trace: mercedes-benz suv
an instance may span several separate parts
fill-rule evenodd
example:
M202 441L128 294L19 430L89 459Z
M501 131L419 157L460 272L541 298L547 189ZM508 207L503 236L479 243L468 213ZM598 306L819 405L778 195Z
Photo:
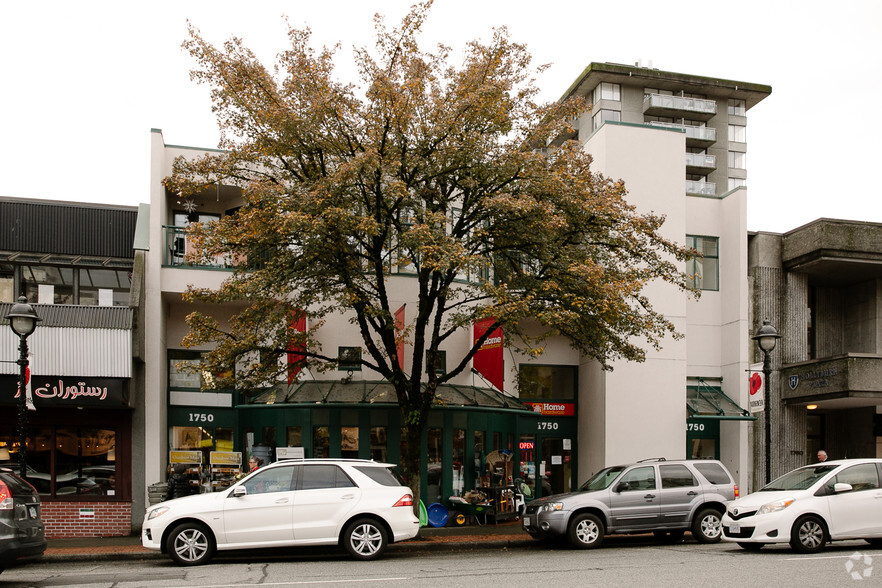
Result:
M534 538L565 537L577 548L594 548L601 544L606 534L653 532L659 538L668 541L679 541L687 530L701 543L715 543L721 540L721 520L728 502L738 497L738 488L729 472L721 462L714 460L671 460L659 458L628 464L608 467L594 474L575 492L549 496L527 503L521 527Z
M341 545L354 559L367 560L378 558L389 543L411 539L419 533L419 518L414 515L412 490L401 483L394 471L395 465L355 459L308 459L275 462L257 470L225 490L173 499L147 508L142 531L142 546L167 553L178 565L197 565L207 563L218 550L317 545Z

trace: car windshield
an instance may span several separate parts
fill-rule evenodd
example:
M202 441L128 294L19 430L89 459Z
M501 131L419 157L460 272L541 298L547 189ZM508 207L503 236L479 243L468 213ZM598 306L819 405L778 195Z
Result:
M818 464L797 469L773 481L758 491L774 491L803 490L810 487L827 474L839 466Z
M590 477L580 488L581 491L592 491L607 489L619 475L624 470L626 466L613 466L602 470Z

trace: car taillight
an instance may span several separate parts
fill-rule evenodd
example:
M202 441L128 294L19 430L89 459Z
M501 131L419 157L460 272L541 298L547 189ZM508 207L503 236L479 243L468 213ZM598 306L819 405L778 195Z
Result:
M14 501L11 490L7 484L0 479L0 510L12 510L14 507Z
M739 487L736 483L734 486L734 494L735 498L738 498L740 495Z
M395 503L392 507L399 507L406 506L413 507L413 496L410 494L406 494Z

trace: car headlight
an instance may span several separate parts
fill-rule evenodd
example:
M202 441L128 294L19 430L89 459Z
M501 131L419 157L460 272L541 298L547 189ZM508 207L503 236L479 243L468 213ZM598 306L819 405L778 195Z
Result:
M793 497L768 503L764 505L757 511L757 515L761 515L779 511L784 509L791 505L794 501Z
M160 516L164 514L170 510L169 507L159 507L149 512L147 516L147 520L151 520Z
M562 510L564 504L560 502L550 502L542 505L539 512L549 512Z

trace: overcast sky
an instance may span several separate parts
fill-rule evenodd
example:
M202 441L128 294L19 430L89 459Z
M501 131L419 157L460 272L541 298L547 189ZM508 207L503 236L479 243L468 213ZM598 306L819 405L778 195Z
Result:
M556 100L591 61L633 64L639 60L661 70L772 85L773 93L748 113L748 229L785 232L820 217L882 222L882 192L878 178L882 132L882 1L762 0L680 2L621 0L615 2L491 0L436 0L422 37L427 47L442 42L457 49L470 39L489 37L494 26L508 26L513 40L527 44L536 64L553 64L539 79L543 99ZM181 48L188 18L216 45L233 35L239 36L268 64L286 45L284 14L294 26L310 26L316 45L340 44L338 73L353 82L352 46L373 46L373 13L382 12L391 26L397 24L411 2L395 0L253 1L155 1L147 2L0 1L0 195L133 205L149 201L148 150L150 128L161 128L166 144L216 147L218 135L207 88L189 82L190 58Z

